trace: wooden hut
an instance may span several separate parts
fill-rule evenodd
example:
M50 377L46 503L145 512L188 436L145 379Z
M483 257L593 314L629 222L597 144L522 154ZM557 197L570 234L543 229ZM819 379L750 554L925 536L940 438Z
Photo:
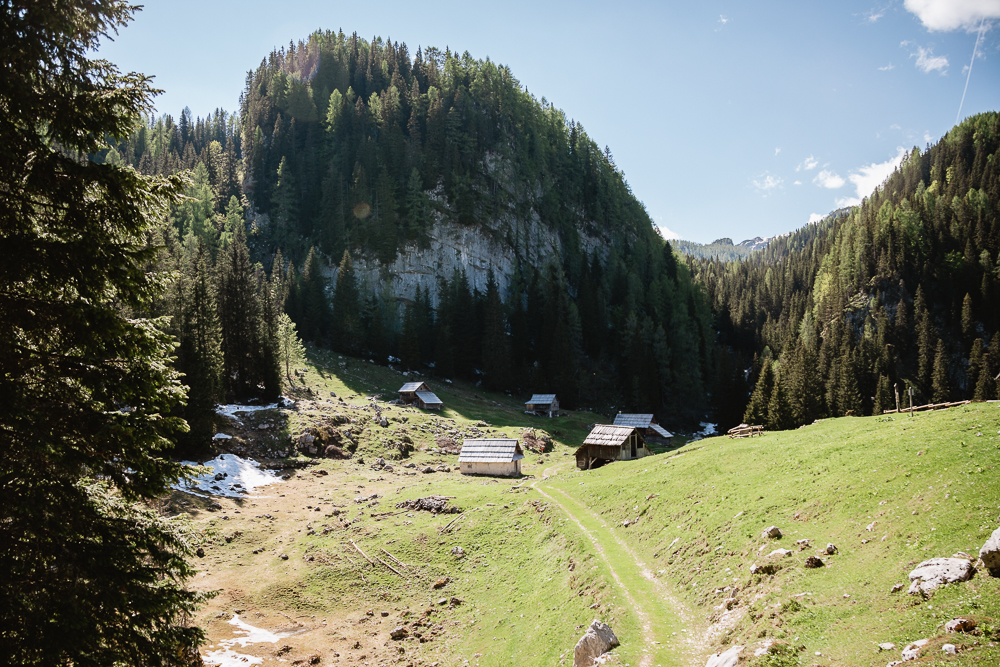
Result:
M619 412L614 421L614 425L630 426L638 429L643 435L646 442L670 446L672 443L673 434L659 426L655 421L653 414L624 414Z
M653 454L646 445L643 434L635 427L616 425L595 425L582 446L575 452L578 469L586 470L611 461L638 459Z
M519 476L521 472L521 461L524 457L524 453L517 439L466 439L463 443L459 457L459 466L462 474L475 474L497 476Z
M525 403L526 408L525 413L535 415L552 417L558 414L559 410L559 404L555 394L533 394L530 400Z
M410 382L404 384L398 391L401 402L406 405L415 405L421 409L440 410L443 404L441 400L434 394L424 382Z

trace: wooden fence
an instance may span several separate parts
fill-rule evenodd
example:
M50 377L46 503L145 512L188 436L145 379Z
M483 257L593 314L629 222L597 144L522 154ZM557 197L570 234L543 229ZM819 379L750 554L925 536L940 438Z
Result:
M740 425L732 428L727 431L730 438L742 438L758 436L762 436L764 427L760 425L754 425L740 424Z

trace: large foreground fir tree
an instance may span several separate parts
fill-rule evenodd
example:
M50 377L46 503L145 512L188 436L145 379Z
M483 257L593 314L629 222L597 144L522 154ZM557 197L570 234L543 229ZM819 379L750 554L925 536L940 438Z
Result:
M100 39L129 21L133 8L116 0L16 0L0 4L0 50L4 64L0 87L0 445L0 663L23 665L157 665L189 663L202 632L185 623L201 596L187 589L189 545L183 532L144 506L182 472L164 453L185 422L165 416L185 395L168 360L175 346L158 321L144 317L159 289L147 234L181 190L182 182L142 176L131 169L90 159L106 147L105 137L125 137L148 108L152 92L145 76L120 73L108 63L86 57Z

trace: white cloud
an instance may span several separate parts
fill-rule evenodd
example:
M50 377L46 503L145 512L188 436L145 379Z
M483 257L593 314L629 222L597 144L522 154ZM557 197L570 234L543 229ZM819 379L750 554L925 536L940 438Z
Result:
M917 16L929 31L950 31L958 29L965 29L970 31L976 28L983 19L1000 19L1000 1L996 0L904 0L904 7Z
M659 224L657 226L662 237L668 240L676 240L681 238L680 235L666 227L665 225Z
M780 187L784 180L783 178L773 175L768 172L765 172L757 178L751 180L751 183L760 191L766 194L775 189Z
M723 15L720 15L718 22L719 23L723 25L727 24L730 20L730 19Z
M902 130L901 126L895 123L890 126L890 129L900 131L898 130Z
M832 189L837 189L843 186L846 182L841 176L829 170L822 170L812 181L821 187Z
M942 75L946 74L949 62L946 56L933 56L933 49L917 46L917 53L911 54L911 57L917 56L916 67L925 73L929 73L933 71L939 71Z
M811 155L795 168L796 172L804 170L808 171L813 169L819 165L818 161Z
M815 223L820 221L826 216L816 213L812 213L809 218L808 223Z
M802 182L798 180L797 180L793 182L793 185L802 185Z
M835 200L836 205L840 207L860 205L863 198L867 197L891 175L907 153L906 149L898 146L896 156L882 163L874 163L857 168L848 176L848 180L856 187L856 197L846 197Z
M923 136L925 143L930 144L933 140L933 138L931 134L927 131L925 131Z
M781 152L781 148L780 147L776 147L775 150L775 156L776 156Z
M867 22L870 23L874 23L876 22L885 15L885 8L880 9L876 10L874 8L864 15Z
M878 71L889 71L895 68L895 65L890 62L887 66L877 67Z

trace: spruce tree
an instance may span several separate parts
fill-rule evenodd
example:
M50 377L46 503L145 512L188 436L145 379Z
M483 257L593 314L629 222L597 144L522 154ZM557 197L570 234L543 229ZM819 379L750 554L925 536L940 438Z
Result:
M508 388L510 384L510 353L499 290L493 271L490 269L488 275L482 354L484 377L484 381L487 387L493 390L499 390Z
M980 375L984 373L988 374L988 370L984 367L986 361L983 344L981 338L976 338L973 342L969 357L969 361L967 375L967 389L974 394L979 382ZM982 400L980 397L973 396L978 400Z
M222 380L223 362L221 346L222 336L215 296L215 288L212 282L208 262L208 250L204 242L199 242L192 273L186 287L185 303L183 307L177 368L184 374L184 382L189 387L187 404L184 413L191 430L185 438L193 448L206 448L214 432L215 418L214 408L222 394Z
M336 284L333 300L333 310L331 331L334 348L339 351L351 354L359 348L359 342L358 338L361 332L360 309L360 298L349 251L345 250L338 269Z
M949 378L948 360L943 341L938 339L934 358L932 378L932 388L931 401L935 403L949 402L951 390Z
M782 378L778 377L775 380L771 395L768 400L766 425L768 430L775 431L784 430L792 427L792 411L784 385Z
M895 409L895 400L893 390L889 378L885 375L880 375L878 381L873 412L876 415L882 415L885 411Z
M915 313L918 365L918 381L925 393L931 393L932 372L934 363L936 333L924 299L922 286L917 289L915 300Z
M196 542L181 524L166 520L147 506L184 472L170 454L171 443L186 427L180 418L167 416L185 396L170 359L175 349L162 320L150 319L162 279L148 271L160 250L146 243L157 223L180 198L184 185L181 179L144 176L131 169L87 159L108 148L107 137L126 137L151 109L149 79L138 74L122 75L109 63L89 59L101 38L130 22L134 6L113 0L97 3L69 0L59 3L5 3L0 10L4 72L0 95L0 286L0 375L3 379L0 421L4 449L0 467L0 571L4 580L0 616L0 656L9 665L173 665L196 662L202 631L188 623L197 604L206 597L186 587L194 571L185 561Z
M743 418L744 423L751 425L766 425L768 417L768 406L774 387L774 375L770 360L766 360L761 370Z

